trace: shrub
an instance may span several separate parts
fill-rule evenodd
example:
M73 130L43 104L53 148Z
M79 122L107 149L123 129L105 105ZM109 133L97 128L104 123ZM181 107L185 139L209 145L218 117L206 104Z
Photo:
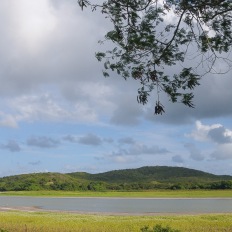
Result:
M170 227L169 226L163 227L160 225L156 225L152 228L154 229L151 229L147 226L143 227L141 230L141 232L180 232L180 230L173 229Z
M3 229L0 228L0 232L9 232L7 230Z

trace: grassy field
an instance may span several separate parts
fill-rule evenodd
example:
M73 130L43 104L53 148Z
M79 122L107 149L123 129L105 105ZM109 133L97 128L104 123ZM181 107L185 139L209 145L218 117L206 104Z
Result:
M153 191L131 192L117 192L119 191L111 192L101 192L85 191L81 192L75 191L76 192L68 191L22 191L2 192L0 193L1 195L24 196L45 196L50 197L48 196L55 197L125 197L130 198L128 197L135 198L232 198L232 190L166 190L161 191L163 190L157 191Z
M169 226L174 229L179 229L180 231L193 232L232 232L232 214L196 215L183 215L161 216L121 216L99 215L84 215L68 213L35 212L26 212L12 211L10 212L0 212L0 231L3 229L10 232L44 232L42 231L51 232L70 232L74 231L89 232L127 232L140 231L142 227L147 226L153 227L154 225L159 224L163 226Z

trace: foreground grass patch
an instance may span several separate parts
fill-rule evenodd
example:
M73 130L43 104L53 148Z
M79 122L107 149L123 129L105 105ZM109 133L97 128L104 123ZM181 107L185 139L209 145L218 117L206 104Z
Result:
M138 192L140 191L132 192L125 192L111 191L113 192L108 191L104 192L84 191L17 191L5 192L1 192L1 195L24 196L45 196L50 197L48 196L55 197L125 197L140 198L138 197L151 198L232 198L232 190L159 190L155 191L144 191Z
M0 228L12 232L44 232L42 231L51 232L59 231L64 232L80 231L87 232L127 232L140 231L145 226L153 227L155 225L159 224L165 226L169 226L174 229L177 229L181 231L196 232L204 231L205 232L221 231L226 232L232 231L232 214L197 215L186 215L164 216L121 216L99 215L85 215L68 213L40 212L26 212L13 211L9 212L0 212Z

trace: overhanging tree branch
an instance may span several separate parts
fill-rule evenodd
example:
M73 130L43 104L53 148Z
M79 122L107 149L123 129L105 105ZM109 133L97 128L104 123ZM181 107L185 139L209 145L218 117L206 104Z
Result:
M94 10L98 9L113 23L113 29L106 34L106 41L113 42L114 46L111 50L97 53L96 56L99 61L105 60L103 72L104 76L109 76L109 70L114 71L125 79L132 78L139 82L141 86L138 91L138 101L143 104L147 104L150 93L156 89L155 86L167 94L172 102L181 102L188 106L193 107L193 91L196 86L200 84L201 77L210 72L218 73L216 67L217 62L225 62L230 69L232 65L228 57L225 59L225 54L230 52L232 47L232 4L231 0L184 0L177 1L169 0L160 1L156 0L114 0L102 1L102 4L92 4L86 0L78 0L79 5L83 8L89 6ZM176 70L172 75L165 72L167 66L171 66ZM200 64L204 65L206 70L203 73ZM187 58L192 60L189 65ZM170 20L170 13L172 13L172 20Z

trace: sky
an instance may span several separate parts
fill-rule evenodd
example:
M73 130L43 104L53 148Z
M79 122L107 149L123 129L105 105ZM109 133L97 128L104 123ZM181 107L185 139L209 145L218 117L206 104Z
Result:
M100 173L106 171L147 166L174 166L185 167L222 175L232 175L232 71L222 75L215 75L209 74L203 77L200 86L195 89L194 110L179 103L173 104L169 102L165 95L161 95L162 102L165 107L165 115L154 115L154 104L156 100L156 95L151 95L151 101L145 106L138 104L136 99L137 95L138 83L132 80L125 80L113 73L109 78L102 77L103 64L96 60L95 53L106 48L98 43L110 27L110 23L99 13L86 10L82 12L76 0L0 0L0 7L0 126L0 177L27 173L50 172L59 172L63 173L78 172Z

